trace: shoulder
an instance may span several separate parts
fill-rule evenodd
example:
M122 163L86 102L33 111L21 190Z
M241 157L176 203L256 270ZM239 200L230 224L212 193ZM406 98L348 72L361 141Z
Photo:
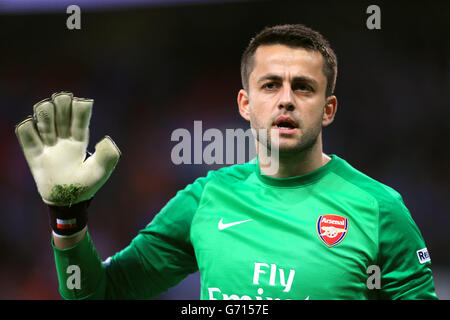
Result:
M339 175L348 182L353 184L368 194L375 202L377 208L378 216L379 232L383 238L379 238L381 242L387 241L392 241L400 239L413 239L414 243L422 243L422 238L417 226L409 210L406 206L400 193L391 187L385 184L380 182L356 169L347 162L341 159L340 164L333 172Z
M339 176L348 183L352 184L371 196L378 204L381 210L403 209L404 204L403 199L400 193L393 188L360 171L343 159L337 157L338 163L334 168L333 173Z

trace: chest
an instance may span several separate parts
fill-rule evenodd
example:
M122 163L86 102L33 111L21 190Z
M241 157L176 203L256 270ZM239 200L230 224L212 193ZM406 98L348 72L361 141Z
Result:
M236 297L293 299L304 299L313 293L319 296L338 296L349 290L349 286L357 286L362 293L365 289L366 269L376 260L376 214L369 202L364 208L363 202L334 193L330 195L315 192L310 189L282 189L277 192L260 188L252 188L225 190L221 188L210 188L204 195L192 222L191 231L191 240L194 247L202 281L202 295L208 298L232 296Z

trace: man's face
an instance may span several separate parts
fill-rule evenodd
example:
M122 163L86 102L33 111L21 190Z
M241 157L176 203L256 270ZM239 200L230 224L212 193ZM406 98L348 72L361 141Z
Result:
M243 117L250 121L252 129L265 129L269 131L269 148L274 146L274 141L270 135L270 130L274 128L279 134L279 149L280 155L294 153L307 149L314 145L321 133L322 126L329 124L324 119L324 109L327 104L327 99L325 95L327 80L323 72L323 57L319 52L306 50L301 48L293 48L282 45L268 45L258 47L254 56L254 67L249 76L249 92L245 93L248 104L246 108L247 112ZM239 101L240 106L243 101Z

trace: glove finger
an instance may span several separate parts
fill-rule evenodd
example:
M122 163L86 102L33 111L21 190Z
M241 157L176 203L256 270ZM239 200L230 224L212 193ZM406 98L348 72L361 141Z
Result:
M88 129L92 111L93 101L92 99L88 99L78 98L74 97L72 101L72 110L71 133L73 138L78 141L83 141L87 142L89 137L89 133Z
M56 144L57 139L56 135L55 124L54 106L50 99L46 99L41 101L34 105L34 117L38 131L43 143L50 146Z
M71 133L70 131L71 117L71 106L72 102L73 94L69 92L62 92L58 93L54 93L52 96L53 103L55 107L55 123L57 135L61 138L69 138Z
M108 172L113 170L117 163L121 155L121 153L119 149L114 142L109 136L105 136L95 147L95 151L93 156L98 164L104 168Z
M25 156L29 164L33 157L38 156L43 152L44 145L39 136L38 132L35 127L33 119L31 116L26 119L17 125L15 129L15 132Z
M86 185L95 187L89 190L89 194L85 195L86 199L92 197L95 193L108 179L115 167L121 155L120 151L112 140L107 136L99 142L95 147L95 151L93 155L86 159L82 166L84 170L80 170L81 173L80 180L85 182Z

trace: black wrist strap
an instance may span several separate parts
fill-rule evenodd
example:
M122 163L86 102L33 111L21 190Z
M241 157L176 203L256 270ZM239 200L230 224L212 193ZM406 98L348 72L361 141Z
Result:
M88 208L92 199L90 199L73 205L69 207L67 206L56 206L48 205L49 216L50 222L51 227L57 235L65 236L69 236L74 234L80 231L87 225L88 217Z

